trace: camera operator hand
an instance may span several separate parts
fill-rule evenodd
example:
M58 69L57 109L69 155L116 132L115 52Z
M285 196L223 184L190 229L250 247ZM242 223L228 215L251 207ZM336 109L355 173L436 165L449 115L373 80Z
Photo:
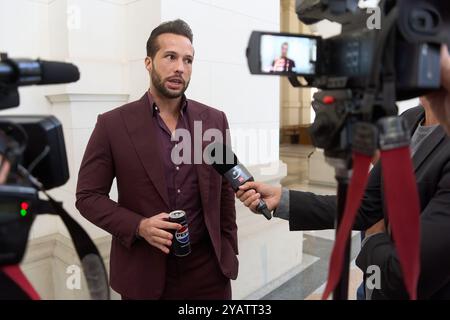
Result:
M5 160L3 156L1 154L0 156L0 184L4 184L6 182L10 169L10 164L8 160Z
M236 196L245 206L249 207L252 212L257 213L256 209L259 203L260 199L264 200L266 204L268 209L271 211L278 207L281 198L282 192L282 188L272 186L258 182L246 182L244 185L240 186L238 192L237 190Z
M428 102L433 112L436 116L441 124L450 136L450 55L447 46L443 44L441 51L441 83L443 88L440 91L432 93L424 97L427 103Z
M172 230L177 230L183 227L177 223L168 222L169 214L164 212L149 218L144 219L140 222L138 230L138 234L143 238L151 245L161 250L167 255L170 251L169 249L172 243L173 236L170 232L166 231L167 229Z

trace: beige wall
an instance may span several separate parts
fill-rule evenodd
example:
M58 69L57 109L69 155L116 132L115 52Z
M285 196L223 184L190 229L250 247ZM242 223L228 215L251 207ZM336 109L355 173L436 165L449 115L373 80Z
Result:
M280 111L281 127L302 124L310 124L311 96L309 89L303 89L293 88L286 77L280 77ZM299 21L295 12L295 0L281 0L281 13L280 17L281 23L281 32L298 33L309 34L309 28Z

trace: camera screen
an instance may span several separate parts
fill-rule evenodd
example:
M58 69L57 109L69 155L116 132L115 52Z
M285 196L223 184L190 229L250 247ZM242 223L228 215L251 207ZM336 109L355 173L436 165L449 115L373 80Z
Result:
M317 51L317 38L302 37L296 36L289 36L265 34L261 36L260 54L261 70L264 73L275 73L279 74L294 73L304 75L312 75L316 73Z

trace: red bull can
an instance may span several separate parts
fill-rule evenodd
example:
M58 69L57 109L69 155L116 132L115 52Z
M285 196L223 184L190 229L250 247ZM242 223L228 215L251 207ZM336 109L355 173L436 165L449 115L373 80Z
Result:
M185 211L181 210L176 210L169 213L169 221L175 223L182 225L182 228L174 232L174 237L172 241L172 251L174 255L180 257L187 256L191 251L190 243L188 226L187 219Z

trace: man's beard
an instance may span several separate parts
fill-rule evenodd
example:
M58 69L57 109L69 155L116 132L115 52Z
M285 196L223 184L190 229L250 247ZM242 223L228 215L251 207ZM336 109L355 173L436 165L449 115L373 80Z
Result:
M164 82L160 75L156 70L156 68L153 68L151 72L151 80L154 87L165 97L171 99L173 99L181 97L187 89L190 81L185 82L183 78L183 88L179 91L175 92L168 89L164 86Z

